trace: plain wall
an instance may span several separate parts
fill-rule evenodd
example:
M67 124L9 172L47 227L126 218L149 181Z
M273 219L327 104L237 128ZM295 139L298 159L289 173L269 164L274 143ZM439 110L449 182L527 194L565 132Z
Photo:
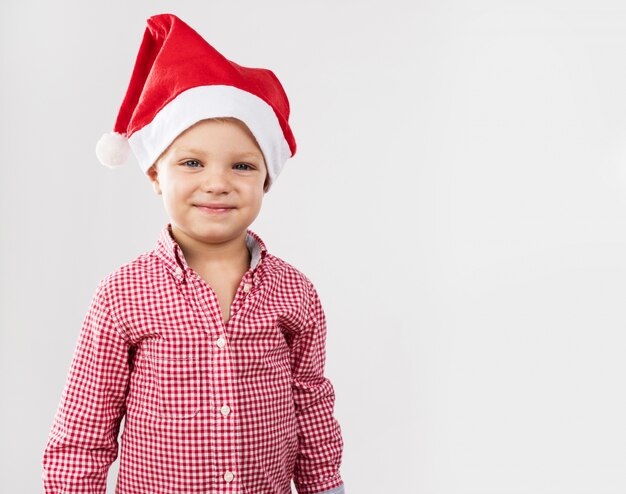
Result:
M0 475L3 493L42 493L41 458L81 324L99 279L153 246L167 219L162 203L134 161L115 172L98 164L93 148L100 135L112 128L149 15L167 11L179 15L229 58L243 65L271 68L281 80L290 98L298 150L265 198L263 209L251 228L262 236L271 252L294 264L314 281L326 311L328 327L326 372L336 388L336 412L345 440L342 474L348 494L626 493L626 357L626 7L619 1L327 1L303 2L163 1L25 1L0 3L0 208L2 223L0 254ZM109 473L109 493L115 484L117 461Z

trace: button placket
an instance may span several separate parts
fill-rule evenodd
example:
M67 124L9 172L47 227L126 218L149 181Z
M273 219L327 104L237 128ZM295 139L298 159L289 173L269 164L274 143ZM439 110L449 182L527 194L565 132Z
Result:
M169 263L169 274L178 286L176 288L188 301L189 305L193 308L201 331L210 338L204 342L209 345L210 365L220 369L220 373L207 373L207 390L212 395L207 408L213 412L206 415L206 419L220 439L224 438L233 447L229 452L212 447L206 460L216 467L219 481L219 470L222 474L222 481L229 484L234 482L233 490L240 481L235 478L239 470L240 452L237 446L238 432L238 417L232 414L238 411L238 396L235 389L229 383L234 382L235 370L233 366L235 362L231 357L230 352L238 343L231 341L230 333L240 326L241 318L246 316L239 311L247 304L257 285L255 271L251 270L246 272L237 293L227 323L222 320L216 293L190 266L186 266L179 260L176 264ZM210 347L211 340L217 347Z

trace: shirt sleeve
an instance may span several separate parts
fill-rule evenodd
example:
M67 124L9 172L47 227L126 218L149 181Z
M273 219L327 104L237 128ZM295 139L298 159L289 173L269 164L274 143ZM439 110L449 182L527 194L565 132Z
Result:
M66 382L43 455L43 481L45 494L105 494L107 473L118 454L118 434L121 420L126 411L125 401L130 373L129 364L129 354L130 346L121 335L99 286L92 299L78 337Z
M318 294L313 286L309 284L310 310L307 325L295 335L291 347L292 384L298 427L299 450L294 471L294 484L299 494L344 494L343 483L339 470L342 461L343 443L340 425L333 415L335 396L332 384L324 375L325 357L326 325L325 315Z

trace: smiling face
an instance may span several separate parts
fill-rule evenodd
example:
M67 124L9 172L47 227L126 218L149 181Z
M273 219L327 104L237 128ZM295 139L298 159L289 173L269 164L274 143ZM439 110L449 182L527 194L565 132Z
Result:
M183 243L220 244L245 238L246 230L259 213L266 184L267 172L262 153L249 129L239 120L228 118L204 120L191 127L176 138L147 173L157 194L163 195L164 205L170 219L175 238Z

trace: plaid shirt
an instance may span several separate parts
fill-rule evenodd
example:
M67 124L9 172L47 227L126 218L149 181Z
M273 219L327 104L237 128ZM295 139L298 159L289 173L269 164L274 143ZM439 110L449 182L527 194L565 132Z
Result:
M229 321L224 325L218 299L206 282L187 265L180 247L171 236L170 223L162 231L155 249L144 253L105 277L98 285L82 325L64 389L43 456L43 481L46 494L105 494L108 469L118 454L118 435L123 415L126 422L121 436L120 463L115 494L177 494L198 493L290 494L292 478L299 494L345 493L339 470L343 447L340 425L333 416L335 395L331 382L324 377L326 324L321 302L311 281L293 266L268 252L260 237L248 229L245 240L252 257L250 269L243 276L232 303Z

